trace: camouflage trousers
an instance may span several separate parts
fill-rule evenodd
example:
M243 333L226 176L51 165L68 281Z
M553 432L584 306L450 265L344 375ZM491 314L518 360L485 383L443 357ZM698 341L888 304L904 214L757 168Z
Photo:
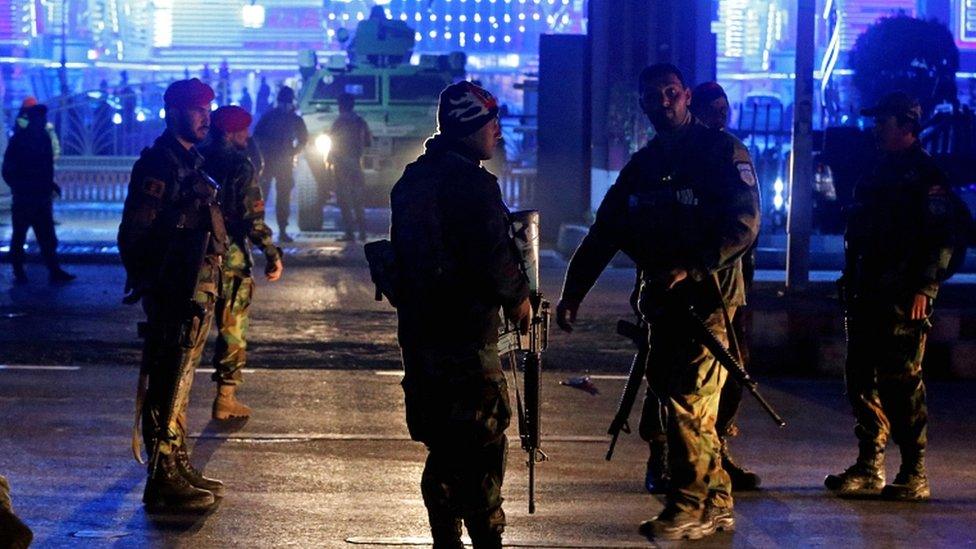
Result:
M643 440L650 442L666 442L667 409L666 403L661 401L650 385L646 392L639 425L639 433ZM735 437L739 432L736 419L743 395L743 386L729 376L722 388L716 422L716 430L720 438ZM745 316L746 308L739 308L732 319L732 323L738 345L739 354L744 365L748 370L750 359L750 351ZM659 374L650 370L653 365L648 364L647 377L652 379Z
M458 350L402 349L405 374L402 384L405 395L407 423L412 439L425 443L429 452L421 482L421 489L435 540L450 538L463 520L472 538L502 532L505 524L501 493L507 457L507 439L504 433L510 422L511 412L507 385L495 344L480 349Z
M867 455L883 452L890 437L900 448L903 455L924 450L927 440L927 418L926 395L922 375L922 364L930 320L911 321L906 318L905 312L894 307L855 307L848 319L848 353L845 368L846 391L856 420L855 431L861 451Z
M9 483L3 475L0 475L0 511L12 511L12 504L10 496L10 488Z
M225 269L222 275L222 286L221 297L217 300L215 308L215 321L217 329L216 348L213 361L215 371L211 379L221 385L237 385L243 382L242 371L246 363L247 332L249 327L249 312L254 290L254 279L241 272Z
M141 369L148 377L142 412L142 429L146 452L152 452L157 434L163 434L167 439L161 442L160 451L165 455L185 444L185 415L194 374L201 360L212 324L214 307L218 290L217 283L220 275L219 258L208 257L208 261L198 274L198 290L194 296L196 311L190 310L189 304L180 302L171 295L150 294L143 297L142 305L147 317ZM162 425L172 403L173 408L168 425ZM184 325L189 325L189 330L182 330Z
M650 332L650 350L648 358L648 372L649 390L655 396L644 400L648 415L653 416L655 406L666 435L670 481L667 502L668 507L687 512L700 512L707 501L718 507L729 507L733 505L730 478L721 466L720 443L716 427L720 398L728 374L710 352L694 341L686 330L665 318L652 324ZM711 312L705 319L706 324L719 341L728 347L728 335L723 311L719 309ZM652 427L642 425L641 432L650 439L659 438ZM734 308L729 308L728 315L734 315Z

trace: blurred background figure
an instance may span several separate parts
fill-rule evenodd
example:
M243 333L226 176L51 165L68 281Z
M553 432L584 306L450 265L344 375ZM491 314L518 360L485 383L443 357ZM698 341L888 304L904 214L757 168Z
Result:
M52 283L68 282L76 277L61 269L57 257L57 239L55 234L53 216L53 195L61 192L54 180L54 156L52 143L47 128L47 106L38 103L26 110L28 124L12 136L3 159L2 175L12 192L12 232L10 248L10 256L16 284L26 284L28 280L24 266L24 247L28 229L32 227L49 271L49 278Z
M253 114L253 101L251 96L247 87L243 87L239 102L240 107L250 114Z
M332 142L329 157L335 176L337 202L340 208L344 235L340 240L355 241L354 230L358 230L360 240L365 241L367 236L364 207L365 178L362 166L362 157L365 149L372 145L372 135L368 125L364 119L354 112L355 100L353 94L341 93L337 99L340 114L331 127L330 134Z
M254 115L259 121L267 111L270 105L270 98L271 90L268 84L265 76L262 75L255 102Z
M308 133L305 123L296 112L294 91L289 86L283 86L277 95L277 106L262 117L255 128L254 135L265 161L265 170L260 181L263 196L269 196L272 180L275 182L275 209L279 232L279 241L288 243L294 241L287 231L291 203L290 199L294 184L294 168L296 157L303 150L308 138Z

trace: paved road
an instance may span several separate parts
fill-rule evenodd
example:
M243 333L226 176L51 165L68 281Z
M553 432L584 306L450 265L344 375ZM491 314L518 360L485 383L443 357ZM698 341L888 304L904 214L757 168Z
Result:
M197 375L189 423L195 433L194 462L227 483L230 491L217 510L206 516L149 516L139 504L144 470L129 456L128 441L136 371L132 368L85 366L69 370L0 369L0 469L10 477L18 510L37 533L38 547L157 546L212 547L351 547L353 543L425 541L425 516L418 486L424 451L406 436L397 371L259 370L248 374L242 396L257 409L251 421L221 427L208 419L212 389L205 372ZM840 500L827 495L819 486L824 473L845 467L854 454L850 422L838 381L775 381L765 387L769 398L791 422L787 430L777 430L752 402L745 402L741 436L734 445L740 459L763 474L765 490L737 498L738 532L713 538L705 546L958 546L976 543L976 473L971 466L973 394L975 383L932 386L933 423L930 462L934 501L924 504L895 504L866 500ZM544 377L544 446L552 460L539 466L538 512L532 517L526 513L525 475L521 450L512 445L505 493L510 525L506 539L512 547L646 547L635 526L661 509L660 501L642 492L643 447L634 436L625 436L612 463L604 461L606 427L623 380L598 378L599 396L558 385L566 374L550 373Z
M387 303L373 301L374 292L366 266L356 265L286 267L285 276L274 285L259 278L252 312L250 360L257 367L382 369L400 367L395 335L396 313ZM0 267L0 363L29 364L137 364L141 344L136 338L136 323L143 318L140 307L121 305L124 272L119 265L69 265L79 280L64 286L49 286L43 266L31 264L27 266L31 284L14 287L10 271ZM625 369L631 352L626 341L612 333L617 319L631 315L625 298L633 279L632 271L617 268L606 275L585 305L578 332L569 337L554 332L552 363L566 369L580 369L574 363L597 369ZM544 290L549 297L557 295L564 270L560 267L544 270Z
M144 472L127 454L139 344L134 335L139 309L119 304L122 270L112 265L72 265L80 281L60 288L46 285L41 266L30 265L30 274L41 282L14 287L5 268L0 271L0 365L0 429L0 472L10 476L18 509L36 530L40 547L165 546L207 547L246 546L352 547L354 542L424 541L425 517L418 486L424 451L408 439L403 419L392 308L373 301L366 269L352 266L292 267L280 284L258 284L251 365L242 396L258 411L249 423L220 426L207 421L213 390L205 371L198 374L191 415L196 463L229 484L230 493L217 510L205 517L148 516L139 503ZM930 467L935 501L919 505L833 499L820 488L823 474L845 468L855 455L850 415L838 379L764 379L766 394L791 423L787 430L778 430L747 399L741 424L745 434L733 444L738 455L763 474L766 490L737 498L738 533L713 538L703 546L957 546L976 543L976 469L972 468L976 382L933 383L931 387L932 419ZM544 392L545 439L551 461L540 466L539 511L534 517L526 514L524 465L520 449L512 447L508 483L509 545L555 547L646 547L635 526L661 509L659 501L641 492L644 452L635 436L625 437L612 464L604 461L606 425L614 409L631 349L611 332L616 319L626 315L631 271L609 270L585 303L576 332L569 336L554 331ZM558 381L588 371L601 391L598 397L558 385ZM543 290L555 296L562 271L544 269ZM898 459L891 460L888 474L893 477Z

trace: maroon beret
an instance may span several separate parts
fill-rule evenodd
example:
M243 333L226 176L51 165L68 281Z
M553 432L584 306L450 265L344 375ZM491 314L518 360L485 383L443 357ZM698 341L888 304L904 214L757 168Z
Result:
M252 116L244 109L238 106L222 106L211 114L211 125L218 130L225 133L231 133L240 131L249 127L252 121Z
M215 93L211 87L201 81L197 77L192 79L176 81L169 85L164 93L164 103L167 108L183 108L205 106L209 106L215 97Z

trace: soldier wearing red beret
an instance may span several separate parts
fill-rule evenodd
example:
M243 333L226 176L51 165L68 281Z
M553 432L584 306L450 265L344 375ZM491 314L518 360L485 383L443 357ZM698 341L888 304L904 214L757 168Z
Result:
M218 332L216 349L213 361L215 371L213 379L218 385L212 412L213 419L223 420L250 416L251 409L236 399L236 389L242 382L242 372L246 362L246 339L249 322L249 308L254 290L252 244L259 247L265 256L265 277L270 281L279 280L283 270L281 250L273 244L273 232L264 220L264 202L262 192L257 180L257 171L247 155L249 132L252 116L243 108L236 106L224 106L212 113L209 143L202 147L201 152L205 158L204 168L220 185L219 200L228 232L229 245L223 259L222 287L215 311L215 320Z
M148 320L138 328L145 341L137 397L136 428L133 433L133 450L141 462L138 423L151 461L143 500L149 510L162 509L202 510L211 507L223 493L223 483L205 477L191 465L185 441L186 419L185 414L193 374L200 361L212 322L221 277L220 266L227 238L217 200L217 185L202 169L204 159L195 148L208 134L213 90L197 78L172 83L164 94L166 130L138 159L133 168L118 235L119 252L127 274L125 303L141 301Z

